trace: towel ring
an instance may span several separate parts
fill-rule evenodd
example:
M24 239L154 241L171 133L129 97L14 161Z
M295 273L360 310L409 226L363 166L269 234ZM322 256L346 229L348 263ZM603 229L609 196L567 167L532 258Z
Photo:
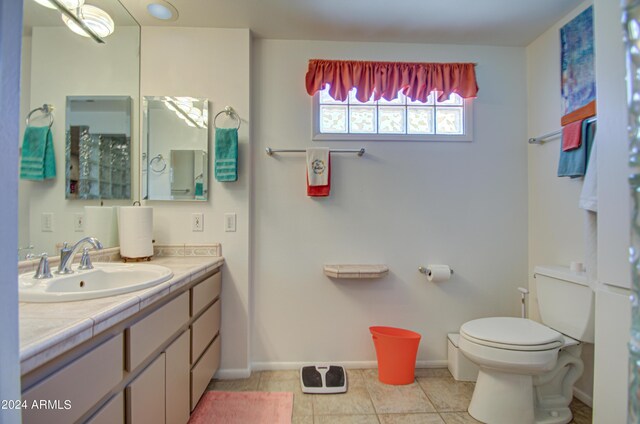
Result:
M165 160L162 155L163 154L158 154L158 155L151 159L149 163L149 166L153 172L157 173L161 173L165 170L167 165Z
M214 126L215 128L219 128L216 124L216 120L221 114L225 114L230 117L237 120L237 125L236 129L239 129L241 124L241 120L239 116L232 107L226 105L225 109L217 113L214 118Z
M51 128L54 122L53 109L55 108L51 105L47 104L43 104L43 105L44 106L31 110L27 116L26 121L26 125L29 126L30 124L30 119L33 114L37 112L41 112L46 115L48 115L50 120L49 127L50 128Z

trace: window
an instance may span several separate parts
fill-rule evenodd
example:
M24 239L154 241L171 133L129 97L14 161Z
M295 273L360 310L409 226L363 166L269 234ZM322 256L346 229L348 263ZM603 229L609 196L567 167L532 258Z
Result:
M314 97L313 120L313 140L409 140L472 141L472 99L476 97L479 89L476 79L474 63L389 62L318 59L310 59L305 81L307 93Z
M465 100L457 94L451 94L450 99L440 102L436 101L436 95L432 92L428 97L427 102L413 101L400 92L396 99L388 101L383 98L375 102L372 97L368 102L361 102L355 98L356 89L352 89L345 101L334 100L329 94L329 85L317 92L314 98L314 140L400 140L445 141L471 141L471 100Z

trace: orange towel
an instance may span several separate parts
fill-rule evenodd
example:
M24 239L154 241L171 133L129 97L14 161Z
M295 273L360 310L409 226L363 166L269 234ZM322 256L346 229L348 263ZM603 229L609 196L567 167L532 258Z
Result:
M318 186L310 186L309 183L308 173L306 173L307 191L307 196L314 197L324 197L329 196L331 183L331 169L330 156L329 154L328 169L328 182L326 185Z
M578 120L567 125L563 127L562 132L562 150L567 151L575 149L580 147L582 142L581 137L582 128L582 124L583 120Z

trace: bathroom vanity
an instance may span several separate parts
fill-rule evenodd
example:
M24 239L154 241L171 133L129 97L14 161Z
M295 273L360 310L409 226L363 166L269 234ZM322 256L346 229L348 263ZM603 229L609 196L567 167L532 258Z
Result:
M173 269L174 278L149 289L106 298L62 303L20 303L22 398L20 404L24 423L71 423L75 422L102 423L186 423L220 363L221 275L222 257L158 257L151 262Z

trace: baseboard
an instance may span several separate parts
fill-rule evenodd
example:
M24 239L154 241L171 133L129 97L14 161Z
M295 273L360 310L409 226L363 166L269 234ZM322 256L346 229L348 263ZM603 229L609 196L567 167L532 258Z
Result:
M251 369L247 368L245 369L220 369L215 373L214 378L222 380L239 379L249 378L251 373Z
M445 360L430 360L422 361L420 360L416 361L416 368L447 368L448 366L448 362L445 358Z
M317 364L317 362L254 362L252 365L252 370L259 371L295 370L307 365L313 364ZM343 366L348 369L364 369L377 368L377 361L337 361L333 362L324 362L327 363ZM416 368L447 368L447 360L430 360L428 361L416 361Z
M588 406L592 408L593 406L593 401L592 397L581 390L575 387L574 386L573 391L574 397L586 404Z

